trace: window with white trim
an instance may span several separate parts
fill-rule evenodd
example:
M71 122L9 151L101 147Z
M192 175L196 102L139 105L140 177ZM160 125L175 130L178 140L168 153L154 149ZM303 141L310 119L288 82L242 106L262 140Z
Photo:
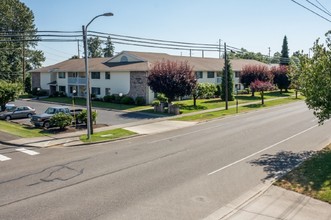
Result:
M91 88L92 92L91 94L98 95L102 94L99 92L101 91L99 87L93 87Z
M110 72L105 72L105 79L109 80L111 77Z
M199 79L203 78L203 72L201 71L196 71L195 74L196 78Z

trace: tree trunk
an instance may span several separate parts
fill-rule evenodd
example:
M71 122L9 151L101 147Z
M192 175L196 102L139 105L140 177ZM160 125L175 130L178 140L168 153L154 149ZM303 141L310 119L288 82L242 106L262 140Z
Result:
M196 99L198 99L194 96L193 95L194 107L196 107Z
M262 105L264 105L264 92L262 91L261 93Z

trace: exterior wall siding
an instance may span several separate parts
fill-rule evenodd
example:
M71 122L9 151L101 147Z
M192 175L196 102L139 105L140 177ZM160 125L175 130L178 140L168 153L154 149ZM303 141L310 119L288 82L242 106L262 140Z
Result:
M101 72L100 75L100 79L91 79L91 87L96 87L100 88L100 93L99 97L103 97L106 95L105 92L105 88L110 88L111 90L110 89L111 94L117 94L121 93L125 95L129 93L130 89L130 73L128 72L110 72L110 79L105 79L105 72Z

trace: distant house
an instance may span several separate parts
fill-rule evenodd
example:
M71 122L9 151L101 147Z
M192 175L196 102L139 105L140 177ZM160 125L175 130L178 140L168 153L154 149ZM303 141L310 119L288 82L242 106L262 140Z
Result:
M99 97L103 97L106 95L122 93L131 97L135 98L139 96L145 98L147 103L151 103L155 96L147 84L147 78L149 71L155 62L164 60L179 61L187 61L194 71L199 82L207 82L217 84L221 84L221 72L224 66L224 60L216 58L204 58L194 57L176 56L163 53L133 52L128 51L124 51L111 58L89 58L89 70L91 73L91 93ZM85 72L84 59L71 59L49 66L29 71L32 75L32 87L35 88L37 87L49 91L49 95L57 91L65 92L68 96L72 96L75 89L77 96L82 97L86 97L86 76ZM258 61L252 60L235 59L231 61L232 68L235 74L234 82L239 89L243 88L239 81L239 76L243 67L247 65L267 65Z

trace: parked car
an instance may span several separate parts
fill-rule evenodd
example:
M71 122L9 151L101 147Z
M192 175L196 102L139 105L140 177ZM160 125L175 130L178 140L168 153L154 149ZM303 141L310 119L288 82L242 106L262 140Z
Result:
M33 114L34 115L36 114L35 109L32 108L28 106L11 106L7 108L6 109L5 111L0 113L0 119L11 120L11 119L24 118L31 118Z
M52 107L49 107L43 114L33 115L30 121L35 127L42 127L49 128L53 126L50 122L51 117L58 113L62 113L67 114L74 116L77 116L81 111L82 113L82 109L70 109L66 107L60 106L56 106ZM76 118L76 124L82 123Z

